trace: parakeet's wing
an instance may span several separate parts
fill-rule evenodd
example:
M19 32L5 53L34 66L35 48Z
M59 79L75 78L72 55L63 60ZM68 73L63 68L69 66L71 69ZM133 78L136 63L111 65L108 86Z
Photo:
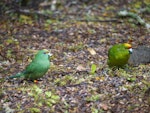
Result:
M24 74L25 74L25 78L28 79L37 79L41 77L46 73L49 68L49 64L48 66L47 64L45 61L43 61L43 63L39 62L36 62L34 61L30 63L26 68ZM46 63L44 65L44 62ZM48 63L48 60L47 61Z

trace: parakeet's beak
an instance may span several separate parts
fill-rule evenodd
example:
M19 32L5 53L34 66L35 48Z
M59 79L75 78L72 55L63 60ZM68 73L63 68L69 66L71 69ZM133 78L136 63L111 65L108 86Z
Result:
M130 55L131 53L132 55L133 50L131 47L129 50Z
M48 56L52 57L51 56L54 54L49 53L48 52Z

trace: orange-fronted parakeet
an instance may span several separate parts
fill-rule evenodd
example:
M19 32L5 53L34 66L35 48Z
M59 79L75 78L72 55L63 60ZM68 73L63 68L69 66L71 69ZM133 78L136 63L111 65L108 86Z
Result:
M32 80L37 80L37 79L42 77L48 70L50 66L50 56L53 54L50 54L48 50L44 49L39 51L38 52L35 56L31 63L25 68L25 70L15 75L10 76L9 78L19 78L21 77L25 79Z
M108 52L108 63L109 67L119 67L117 68L121 67L125 66L124 65L128 63L128 60L130 56L130 53L132 53L132 47L131 49L132 46L131 45L127 43L122 43L124 44L117 44L111 47Z

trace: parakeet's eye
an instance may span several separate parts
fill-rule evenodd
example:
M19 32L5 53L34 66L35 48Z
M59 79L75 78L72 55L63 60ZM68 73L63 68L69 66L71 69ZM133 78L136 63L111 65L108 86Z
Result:
M42 53L45 54L49 55L47 56L52 56L52 54L47 52Z
M43 54L49 54L49 51L44 51Z
M43 54L45 54L49 56L53 56L52 55L48 50L44 49Z

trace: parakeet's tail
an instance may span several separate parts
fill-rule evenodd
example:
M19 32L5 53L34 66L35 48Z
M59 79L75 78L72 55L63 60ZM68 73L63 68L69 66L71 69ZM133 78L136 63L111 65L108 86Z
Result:
M19 78L24 77L24 73L22 71L21 73L17 73L16 75L9 76L9 79L15 78Z

